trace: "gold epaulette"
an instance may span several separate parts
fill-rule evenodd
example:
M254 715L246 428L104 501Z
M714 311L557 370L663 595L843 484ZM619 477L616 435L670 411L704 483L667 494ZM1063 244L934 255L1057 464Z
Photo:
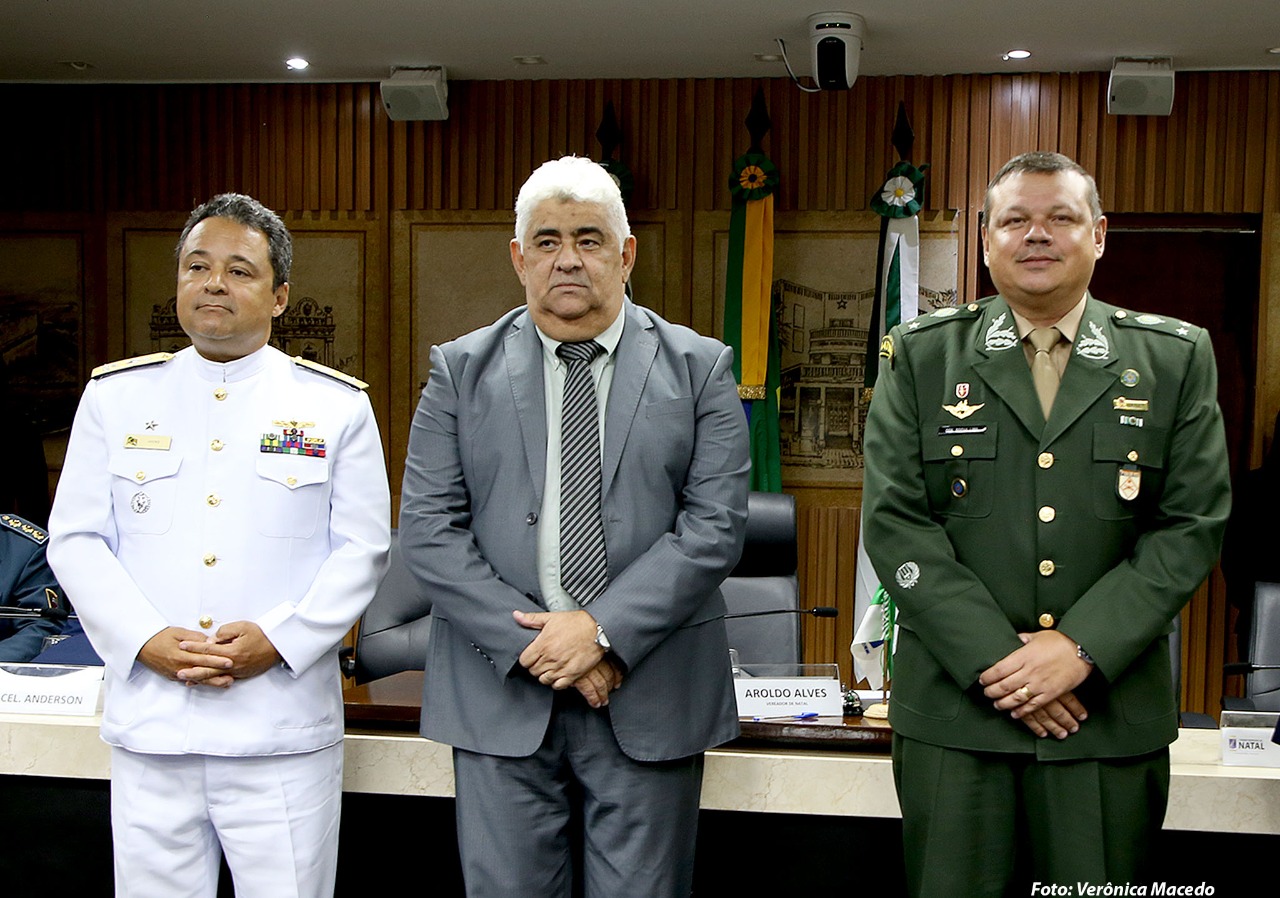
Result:
M123 371L166 363L174 357L174 353L164 352L157 352L149 354L111 362L97 367L91 372L91 378L96 379Z
M359 379L314 361L306 359L300 356L295 356L292 361L299 366L330 378L359 390L366 390L370 385Z
M24 536L37 544L44 544L48 539L48 535L45 531L19 516L10 514L1 514L0 519L0 525Z

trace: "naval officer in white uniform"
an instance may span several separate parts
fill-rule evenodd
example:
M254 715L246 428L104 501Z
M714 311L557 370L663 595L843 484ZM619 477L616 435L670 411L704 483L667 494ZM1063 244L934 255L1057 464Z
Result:
M272 322L287 307L292 241L280 218L249 197L225 193L194 210L178 243L177 313L193 347L103 366L95 372L79 405L51 519L50 563L76 604L91 641L108 666L102 736L112 747L112 817L118 897L213 898L220 850L226 854L239 898L330 896L334 888L341 790L343 718L336 647L369 602L385 565L389 539L389 493L379 432L362 382L288 356L267 345Z

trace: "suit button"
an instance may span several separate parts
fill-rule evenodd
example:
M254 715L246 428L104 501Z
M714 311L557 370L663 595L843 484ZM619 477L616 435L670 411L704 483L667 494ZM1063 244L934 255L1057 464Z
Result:
M208 553L203 556L203 564L207 567L215 566L217 562L217 557L212 553Z
M214 439L210 444L210 449L213 451L218 452L223 449L225 444L220 440Z
M215 399L219 401L223 401L227 398L228 392L225 388L217 388L213 394Z
M1040 574L1045 577L1051 576L1055 572L1056 568L1055 563L1051 560L1045 559L1040 562L1038 568Z
M1038 511L1038 517L1041 522L1048 523L1053 521L1056 516L1056 511L1054 507L1046 505L1041 507Z
M950 452L953 457L958 457L963 455L964 449L962 445L957 444L952 446Z
M1051 628L1055 625L1056 621L1053 615L1047 612L1045 612L1039 616L1038 621L1041 627L1046 629Z
M1053 453L1045 451L1039 454L1037 458L1037 463L1040 468L1047 469L1053 466L1055 459Z
M526 516L526 524L531 525L537 524L538 519L538 514L531 512Z

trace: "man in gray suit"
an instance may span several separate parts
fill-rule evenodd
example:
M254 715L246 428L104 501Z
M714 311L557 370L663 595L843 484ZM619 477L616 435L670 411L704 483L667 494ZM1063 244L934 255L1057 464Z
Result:
M400 530L404 558L434 605L423 706L422 735L454 746L459 842L468 895L570 896L575 875L583 876L586 898L686 896L690 893L703 751L738 734L719 585L741 554L746 513L748 458L746 423L734 384L731 349L626 301L623 290L637 253L617 186L601 167L587 159L565 158L540 166L520 190L511 256L528 301L493 324L431 350L431 375L413 420L403 490ZM575 870L572 832L582 831L580 871Z

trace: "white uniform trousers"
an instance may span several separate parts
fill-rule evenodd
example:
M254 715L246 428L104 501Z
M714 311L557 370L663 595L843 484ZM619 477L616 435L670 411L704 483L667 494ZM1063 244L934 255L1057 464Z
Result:
M339 833L343 751L340 743L313 752L271 756L234 757L142 754L119 748L112 749L111 808L115 861L116 897L121 898L215 898L219 868L219 847L226 856L238 898L331 898L334 890Z

